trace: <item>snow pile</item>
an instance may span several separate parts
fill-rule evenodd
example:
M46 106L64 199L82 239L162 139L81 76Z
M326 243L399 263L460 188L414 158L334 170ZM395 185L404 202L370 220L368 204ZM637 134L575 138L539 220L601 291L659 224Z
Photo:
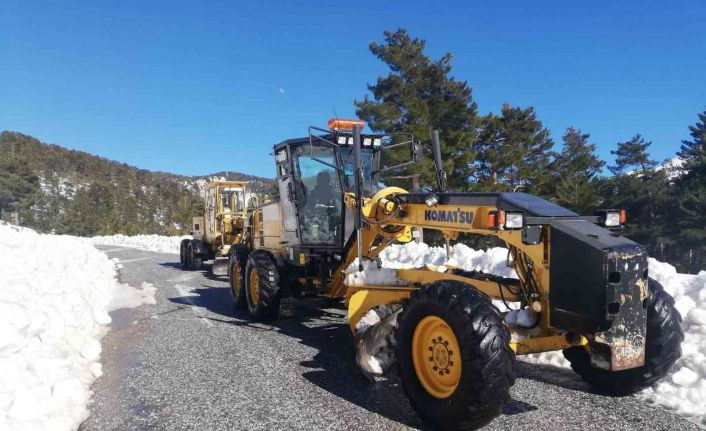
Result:
M346 276L344 283L349 286L374 285L401 285L405 283L397 278L397 274L395 269L385 268L379 268L377 261L363 260L363 271L359 271L358 257L348 267L345 271Z
M683 317L684 341L682 345L682 356L667 377L653 387L643 391L637 395L649 402L664 406L701 424L706 426L706 270L697 275L679 274L673 266L650 258L649 263L650 276L662 284L667 292L674 297L676 307ZM476 270L508 277L516 277L513 269L507 266L507 248L494 248L484 251L474 250L462 244L457 244L452 247L450 258L446 259L445 249L412 242L404 245L392 245L380 253L381 269L371 262L366 262L363 273L357 272L357 265L350 267L348 277L357 284L395 284L399 283L395 274L387 269L418 268L430 265L442 269L447 266L459 267L465 270ZM570 367L569 363L559 351L521 356L517 358L528 362L546 364L562 367ZM517 312L511 312L507 317L511 320L526 320ZM500 301L493 301L503 311L507 311ZM532 322L521 322L527 326Z
M691 416L702 424L706 426L706 271L702 271L697 275L681 274L671 265L650 258L649 263L650 276L660 282L668 293L674 297L676 307L682 316L685 338L682 344L682 355L672 370L672 374L653 387L642 392L640 396L648 401L663 405L687 416Z
M145 235L127 236L120 234L108 236L98 236L86 239L92 244L121 246L134 248L163 253L179 254L180 250L180 244L182 239L192 239L192 236L173 236L151 235Z
M427 265L456 267L469 271L475 270L507 277L516 277L515 270L507 265L508 252L506 248L496 247L484 251L472 249L464 244L458 243L451 247L450 258L447 259L445 247L430 247L424 243L411 242L403 245L392 245L383 250L380 254L383 268L401 269L406 268L420 268Z
M119 307L139 305L143 303L155 303L153 287L146 284L139 290L117 282L115 263L83 240L67 236L41 235L31 230L0 223L0 430L74 430L88 417L89 385L103 373L99 361L101 350L99 341L111 320L108 312Z

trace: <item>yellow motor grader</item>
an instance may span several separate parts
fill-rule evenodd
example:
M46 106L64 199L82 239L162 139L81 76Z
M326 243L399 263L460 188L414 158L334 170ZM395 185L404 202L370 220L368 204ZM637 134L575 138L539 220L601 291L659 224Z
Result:
M497 417L515 379L513 368L516 355L561 350L579 375L600 392L626 395L660 380L679 357L683 334L673 300L648 274L646 248L618 234L626 216L622 210L607 210L585 217L543 199L524 193L448 193L437 131L432 133L431 145L436 168L438 190L416 193L380 185L380 174L420 161L423 147L409 134L362 134L362 121L333 119L327 129L310 127L308 137L288 140L273 146L279 197L255 207L246 224L247 240L231 247L228 270L233 302L259 319L276 319L281 297L321 296L344 299L356 344L358 365L369 378L382 375L394 364L413 409L431 426L443 428L478 427ZM389 244L410 242L420 228L440 231L448 247L463 233L491 235L505 242L515 277L505 277L447 265L395 270L393 279L380 278L379 284L350 282L356 274L379 270L378 256ZM395 166L382 166L381 160L399 160L400 151L408 151L409 160ZM509 309L501 310L491 300L500 300ZM393 150L398 157L382 157Z
M192 233L193 239L183 239L180 244L180 261L183 267L191 269L200 269L206 260L213 260L212 271L214 275L226 275L230 249L233 244L240 244L246 242L249 231L244 229L246 220L253 196L250 192L248 182L238 181L216 181L207 183L204 188L204 214L193 218L192 227Z

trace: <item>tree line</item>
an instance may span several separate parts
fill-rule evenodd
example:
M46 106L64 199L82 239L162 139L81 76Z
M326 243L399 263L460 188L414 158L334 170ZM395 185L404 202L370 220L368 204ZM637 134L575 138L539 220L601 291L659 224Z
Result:
M220 172L205 176L190 177L144 170L83 152L45 144L34 138L20 133L5 131L0 134L0 219L9 221L11 212L17 213L21 224L42 232L86 236L121 234L129 235L146 234L178 235L190 232L192 217L203 212L203 201L200 195L202 185L211 177L250 181L254 191L269 190L272 180L234 172Z
M447 53L435 61L425 54L425 40L411 37L403 28L393 32L385 32L383 43L371 42L370 51L389 67L389 73L368 85L369 95L354 101L357 115L373 130L389 133L410 132L423 141L429 141L431 130L438 129L441 134L443 162L450 189L458 191L521 191L538 195L581 214L590 214L598 208L627 209L628 219L624 235L648 247L651 256L674 264L681 271L696 272L706 268L706 111L698 114L696 123L688 127L688 133L671 163L660 164L650 156L650 141L638 133L623 142L617 142L611 152L614 160L601 160L588 132L575 127L567 127L559 149L532 107L520 107L505 103L498 113L480 115L469 84L452 76L451 54ZM408 174L417 175L421 186L434 187L435 177L431 159L427 158L421 164L408 168ZM491 245L488 239L471 239L475 246Z

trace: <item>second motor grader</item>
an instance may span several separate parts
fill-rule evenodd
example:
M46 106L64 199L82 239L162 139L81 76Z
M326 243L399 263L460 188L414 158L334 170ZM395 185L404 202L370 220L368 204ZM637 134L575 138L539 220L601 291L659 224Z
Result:
M646 248L618 234L626 213L609 209L590 216L582 216L538 197L522 193L458 193L446 191L438 134L432 133L432 147L437 173L437 190L419 193L379 185L380 174L420 160L422 147L408 134L361 134L362 121L330 120L328 129L310 128L308 137L288 140L273 146L279 197L254 209L246 226L250 240L230 248L229 276L234 305L247 308L256 319L275 319L282 297L312 295L343 299L348 307L348 319L357 344L357 361L367 376L381 375L395 362L405 392L415 410L431 425L444 428L477 427L497 417L514 381L514 356L562 349L575 371L598 391L626 395L658 381L678 359L683 334L673 300L648 274ZM493 235L505 243L516 277L504 277L450 266L397 269L394 282L358 286L346 282L346 273L365 270L389 244L411 242L416 230L424 228L439 231L449 246L463 233ZM400 166L382 166L383 153L407 150L411 159ZM501 310L491 303L495 299L514 304L515 311Z
M208 183L204 187L204 212L202 216L193 217L192 232L193 239L185 239L180 242L180 261L183 267L194 269L200 269L206 260L213 260L212 271L214 275L227 275L228 258L231 245L244 243L247 239L248 231L244 229L249 207L252 206L253 196L250 192L248 182L238 181L217 181Z

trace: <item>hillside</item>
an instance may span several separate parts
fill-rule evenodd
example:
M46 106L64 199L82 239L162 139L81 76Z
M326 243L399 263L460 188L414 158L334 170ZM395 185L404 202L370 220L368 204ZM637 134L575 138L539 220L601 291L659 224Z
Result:
M92 235L156 233L168 235L182 234L188 230L191 217L198 212L202 204L199 197L204 183L211 179L248 180L255 191L266 191L274 184L272 180L236 172L222 172L201 176L185 176L145 170L83 152L43 143L33 137L14 132L5 131L0 134L0 218L7 219L11 210L19 212L21 224L43 232L88 236Z

